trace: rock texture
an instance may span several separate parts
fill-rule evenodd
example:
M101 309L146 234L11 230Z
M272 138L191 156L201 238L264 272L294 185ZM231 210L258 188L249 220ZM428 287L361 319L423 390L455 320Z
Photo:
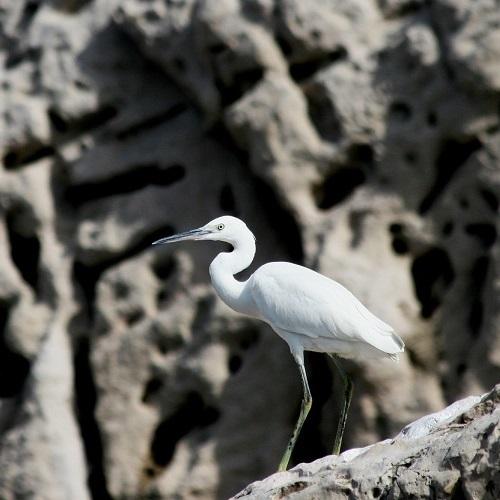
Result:
M265 326L233 313L217 300L209 284L207 266L220 247L198 244L152 250L149 243L174 231L196 226L225 212L243 217L258 237L257 264L282 259L303 263L343 283L397 330L407 343L407 354L398 365L345 363L355 381L355 394L344 446L365 446L392 435L409 422L465 396L484 392L500 379L500 247L497 240L500 187L499 1L317 0L0 0L0 498L227 498L250 482L274 471L301 402L300 380L286 346ZM330 452L338 410L339 383L323 355L307 356L314 405L293 460L311 461Z
M441 412L420 419L404 428L396 437L361 449L352 449L338 456L329 456L309 464L301 464L290 471L276 474L262 481L251 484L233 498L246 500L291 498L297 499L392 498L456 498L489 499L498 498L500 490L500 473L498 466L500 459L500 384L482 398L471 397L458 401Z

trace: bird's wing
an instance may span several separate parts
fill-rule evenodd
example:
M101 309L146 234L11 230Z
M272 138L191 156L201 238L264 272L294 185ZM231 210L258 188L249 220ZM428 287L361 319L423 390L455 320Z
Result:
M392 328L373 314L350 292L338 283L305 267L279 262L264 265L255 272L250 283L252 296L262 318L270 324L280 329L314 338L327 337L347 341L359 341L366 342L385 352L394 353L402 351L402 344Z

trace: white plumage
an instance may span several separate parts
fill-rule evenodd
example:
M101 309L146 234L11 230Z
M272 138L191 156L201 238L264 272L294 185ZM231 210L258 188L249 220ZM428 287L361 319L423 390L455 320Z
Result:
M398 358L398 354L404 351L404 343L391 327L373 314L350 292L340 284L308 268L285 262L274 262L263 265L245 282L237 281L233 276L248 267L253 260L255 253L255 238L244 222L235 217L222 216L200 228L158 240L153 244L161 244L189 240L216 240L231 243L233 251L219 253L210 266L210 274L213 285L221 299L234 310L262 320L269 324L278 335L288 343L292 354L299 367L304 388L304 397L300 416L280 465L280 470L285 470L300 430L312 403L304 366L303 351L308 350L337 355L345 358L364 359ZM335 441L334 452L339 452L352 392L352 384L338 362L333 358L346 387L343 410Z
M250 278L247 285L250 289L261 319L271 325L284 340L312 351L334 353L346 358L374 358L389 357L394 358L403 350L404 344L391 327L375 316L350 292L340 284L316 272L302 266L284 262L276 262L262 265Z

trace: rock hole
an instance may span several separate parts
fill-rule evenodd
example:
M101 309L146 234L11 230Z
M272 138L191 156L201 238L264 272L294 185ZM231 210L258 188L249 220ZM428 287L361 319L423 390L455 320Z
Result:
M454 229L454 223L451 221L447 221L443 226L441 231L443 236L447 237L449 236L453 233Z
M176 57L172 59L172 64L175 70L182 73L183 72L185 72L186 68L186 62L182 59L178 57Z
M415 165L418 161L418 155L416 152L412 151L408 151L404 153L404 161L410 165Z
M429 126L434 127L438 124L438 118L436 113L432 111L427 114L427 122Z
M117 281L117 282L113 284L113 292L116 298L120 300L127 299L130 294L130 288L128 284L123 282L124 281Z
M495 214L498 212L499 204L498 200L495 194L491 191L487 189L482 189L481 188L480 193L483 199L487 205Z
M130 294L130 288L128 284L122 281L118 281L113 284L113 292L116 298L120 300L127 299Z
M40 58L41 53L41 49L37 47L31 47L25 50L21 50L18 46L13 48L12 48L6 59L4 64L6 69L11 69L15 67L24 61L38 62Z
M284 250L287 251L289 259L296 263L303 263L303 257L302 237L298 226L293 216L281 205L274 192L265 182L256 177L254 181L255 191L255 198L258 199L263 208L262 213L266 214L266 217L273 231L278 234Z
M75 79L74 82L75 87L81 90L88 90L89 88L89 87L88 83L84 81L79 79Z
M164 468L168 466L174 455L176 447L179 441L192 431L198 428L203 428L216 422L220 416L218 410L205 404L202 397L198 393L192 392L187 395L185 399L178 407L175 413L162 421L155 430L150 450L152 459L157 466Z
M27 224L23 217L21 212L9 211L5 218L8 237L10 245L10 253L12 260L25 282L32 288L36 294L38 290L39 272L40 244L38 238L34 235L28 236L25 234Z
M409 244L407 239L404 233L404 226L400 223L395 222L389 225L389 232L391 233L392 237L391 245L395 253L399 255L403 255L409 252Z
M375 419L375 426L377 430L378 435L381 437L386 437L390 435L390 424L388 419L386 415L380 411L380 408L379 411L376 416Z
M391 244L394 252L398 255L404 255L408 253L409 251L409 247L408 242L405 237L399 236L395 236L392 240Z
M152 467L145 467L144 470L144 474L149 478L153 478L156 474L156 470Z
M462 362L458 364L456 368L456 372L457 376L461 376L466 372L467 368L467 367L466 363Z
M380 497L382 492L380 488L378 487L374 487L372 490L372 494L374 498L376 498Z
M229 184L225 184L222 188L220 192L219 199L219 205L221 209L226 213L230 213L235 214L236 212L236 204L233 191Z
M466 233L478 239L484 249L490 248L495 242L497 238L497 232L496 228L493 224L487 223L473 223L465 225L465 229Z
M163 167L155 163L147 163L143 164L131 166L129 171L105 181L94 183L82 184L68 188L65 197L66 201L72 206L76 208L88 202L107 197L130 193L144 188L151 185L160 186L169 186L181 181L186 176L186 170L183 165L175 164L165 167Z
M207 324L211 315L211 313L215 304L216 300L214 295L209 295L197 301L196 307L196 312L191 328L194 336L206 331Z
M421 11L425 4L418 0L412 0L401 2L393 2L390 0L378 0L379 7L381 8L385 19L392 20L400 18L407 16L411 16Z
M157 348L159 352L163 355L176 350L186 344L183 338L181 333L168 331L162 323L153 323L150 330L150 337L152 342Z
M319 57L302 62L297 62L290 65L289 70L291 77L297 82L302 82L310 78L317 72L323 68L331 65L339 61L347 59L347 51L344 47L340 47L333 51L332 51L327 54L323 54Z
M369 214L369 210L354 210L349 213L349 226L351 230L352 234L351 242L350 244L351 248L355 248L359 246L362 240L363 236L363 230L365 218Z
M97 283L105 269L105 266L87 266L80 262L75 261L72 272L73 282L76 283L83 296L85 309L90 320L92 320L94 316L94 307L96 288Z
M81 9L91 2L91 0L72 0L70 1L66 1L62 2L60 1L56 3L55 7L62 11L67 13L74 14L78 13Z
M251 328L244 328L233 332L227 331L221 333L220 338L223 343L227 345L231 354L235 354L243 356L242 353L249 350L257 344L260 338L259 330Z
M221 415L219 410L217 408L210 406L206 406L203 410L200 421L200 427L205 428L210 426L214 424L219 420Z
M314 30L311 30L310 35L314 41L320 41L322 38L322 32L316 29L312 29Z
M9 317L9 313L10 307L7 303L0 301L0 365L4 376L0 377L0 398L11 398L19 395L22 391L30 371L30 361L20 354L15 352L7 345L5 337L5 332Z
M118 115L118 110L115 106L109 105L105 105L97 111L90 113L79 120L74 124L74 128L81 132L88 131L99 127L105 124L114 118Z
M412 263L411 270L414 286L416 296L420 303L421 309L420 315L424 318L430 318L434 312L441 303L444 292L454 280L455 274L450 260L446 252L440 248L434 247L418 257Z
M158 292L156 296L156 302L159 309L162 309L168 302L171 296L171 295L166 288L161 288Z
M30 18L34 16L38 10L40 6L40 1L35 0L31 0L26 3L26 4L23 10L23 17L27 17Z
M156 277L161 281L165 281L172 277L175 272L177 267L174 259L170 256L165 259L160 258L160 253L159 256L153 264L152 266L152 270Z
M487 277L489 266L489 257L483 256L477 259L474 264L471 275L470 292L472 298L472 302L468 320L468 324L473 337L477 337L480 333L483 322L484 313L482 295L483 290Z
M408 358L412 366L422 369L426 367L418 357L417 353L412 349L407 346L405 348L405 352L407 352Z
M421 202L419 208L419 213L424 214L432 207L437 199L449 183L457 171L470 157L474 153L482 146L481 142L476 137L465 141L460 141L449 139L443 142L441 146L435 162L436 173L434 183L430 190Z
M25 30L32 21L33 18L36 14L40 6L41 2L35 0L31 0L26 3L22 12L21 18L17 30L21 31Z
M389 119L399 123L407 122L411 119L412 115L412 111L410 106L404 102L396 101L391 104L389 108Z
M139 322L145 317L145 315L144 311L140 308L135 308L134 310L128 311L124 314L124 318L127 325L128 326L130 327Z
M163 380L157 377L151 377L148 381L145 387L141 400L143 402L148 404L151 403L163 386Z
M402 234L404 227L401 223L391 223L389 226L389 230L391 234L398 235Z
M264 73L264 69L260 67L240 71L234 74L232 80L231 84L227 84L218 78L217 77L215 83L220 95L221 102L223 107L229 106L241 98L246 93L256 86L259 81L263 78Z
M90 362L90 348L89 339L81 338L78 342L74 355L74 386L75 392L76 414L85 452L88 472L87 482L92 499L112 500L107 488L104 470L102 438L95 415L95 411L97 403L97 392Z
M372 146L368 144L353 144L350 148L348 152L348 156L350 165L355 166L364 166L372 169L374 165L374 152Z
M450 500L465 500L469 498L469 495L465 493L463 484L463 480L460 478L456 483L454 487L451 495Z
M279 489L279 493L275 497L282 499L291 498L294 493L300 492L308 487L311 483L304 481L294 481L284 486Z
M235 374L241 369L243 362L242 358L241 356L237 354L232 354L234 355L231 355L228 361L228 368L230 373L234 375Z
M322 184L313 188L313 193L316 205L319 209L324 210L330 209L339 204L350 196L356 188L365 182L366 178L364 171L360 168L343 167L339 169L327 176Z
M56 132L63 133L67 132L68 128L68 124L55 109L49 107L48 113L48 117L52 127Z
M154 9L152 8L147 10L144 14L144 19L152 23L158 22L161 18L160 14Z
M493 480L491 478L487 483L485 489L492 497L493 498L497 497L497 495L495 495L495 484Z
M56 151L52 146L48 145L44 145L39 147L36 149L30 149L25 152L20 151L11 151L6 154L3 159L4 167L8 170L23 166L40 160L47 157L54 155Z
M6 169L10 169L18 165L18 156L16 152L14 151L8 151L3 158L3 164Z
M208 49L209 53L214 56L216 56L226 51L227 49L226 45L225 45L222 43L216 43L218 44L211 45Z
M465 196L461 196L458 201L459 203L460 208L464 209L468 209L470 205L468 200Z
M321 137L327 141L336 142L341 138L342 132L342 126L332 102L328 98L323 90L316 85L312 84L304 87L304 91L307 102L308 114L311 121Z
M249 338L241 340L240 342L240 346L243 350L247 350L249 349L258 342L259 338L259 336L257 332L255 332L255 334L253 338Z
M278 34L275 38L277 43L281 50L281 51L286 58L290 57L293 52L293 50L292 46L288 41L287 39L279 35Z

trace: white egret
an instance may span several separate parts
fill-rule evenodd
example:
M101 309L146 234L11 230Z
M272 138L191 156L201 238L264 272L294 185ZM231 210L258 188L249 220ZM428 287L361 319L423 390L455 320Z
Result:
M274 262L265 264L256 270L247 281L241 282L235 279L234 275L247 268L253 260L256 250L255 237L242 220L231 216L222 216L197 229L160 239L152 244L163 244L189 240L216 240L228 243L233 247L232 251L219 253L212 262L209 269L212 283L219 297L230 307L240 313L257 318L267 323L287 343L300 371L304 393L300 413L293 432L279 466L280 471L286 470L290 457L303 424L312 405L312 400L304 364L304 350L327 353L331 356L341 376L345 389L344 399L334 443L333 454L339 454L353 387L350 378L343 369L337 357L360 359L398 359L398 353L404 352L404 343L391 327L375 316L350 292L340 284L310 269L287 262Z

